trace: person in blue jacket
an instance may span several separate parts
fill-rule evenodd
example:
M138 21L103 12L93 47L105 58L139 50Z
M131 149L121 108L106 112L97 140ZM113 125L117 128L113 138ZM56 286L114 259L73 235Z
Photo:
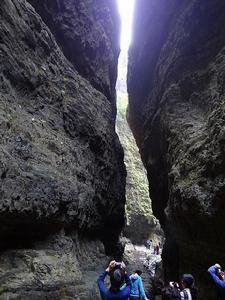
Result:
M221 270L221 266L218 264L214 264L216 265L211 266L208 270L209 273L214 282L217 287L218 294L217 296L217 300L225 300L225 282L219 275Z
M114 260L110 262L110 263L106 270L102 273L99 276L97 281L101 296L102 300L128 300L129 298L130 293L131 289L131 282L126 272L126 267L124 263L118 263ZM104 282L104 280L107 275L111 276L110 277L110 281L111 285L110 288L107 288ZM124 289L121 289L122 284L123 286L124 280L126 285Z
M131 286L130 300L137 300L141 298L142 299L148 300L148 298L146 296L143 285L141 276L139 276L143 273L139 270L136 270L131 276L130 274Z

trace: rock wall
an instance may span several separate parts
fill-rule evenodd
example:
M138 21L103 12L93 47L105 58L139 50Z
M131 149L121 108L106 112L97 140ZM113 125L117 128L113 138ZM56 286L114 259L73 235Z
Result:
M86 1L82 0L70 0L58 1L60 0L50 1L28 0L35 8L54 35L64 54L75 67L78 72L89 81L96 89L100 91L108 98L112 105L115 113L115 86L117 75L117 66L119 51L119 26L120 22L119 17L115 8L116 4L116 0L90 0Z
M122 93L121 90L117 90L117 114L116 129L124 150L124 159L126 166L127 173L126 182L126 225L123 230L123 235L131 240L133 244L147 245L146 244L147 239L157 240L157 241L162 239L163 234L158 221L154 216L151 207L151 200L149 196L148 181L145 169L141 160L137 145L127 122L126 116L126 112L128 101L128 97L127 93Z
M97 274L103 270L108 261L106 257L104 248L101 242L87 239L81 239L78 235L69 236L62 233L58 235L53 235L44 241L33 243L32 248L20 249L11 249L1 254L0 259L1 266L0 271L1 280L0 291L0 300L13 299L31 300L47 299L54 300L77 299L92 299L100 300L100 297L96 282Z
M1 278L5 278L4 286L0 288L0 299L5 299L9 292L12 299L67 299L97 299L95 295L90 298L90 289L84 293L86 281L95 280L96 275L95 270L99 269L98 250L103 240L107 254L114 254L118 249L116 243L124 222L125 182L125 169L123 163L123 153L115 131L115 110L114 95L118 50L118 27L115 1L51 1L52 7L44 1L40 1L36 11L26 0L2 0L0 4L0 143L0 180L1 184L0 201ZM78 272L69 279L69 275L59 275L64 273L71 260L71 273ZM90 258L85 261L84 248ZM92 272L92 277L86 277L86 271ZM64 296L59 296L59 290L63 290ZM42 11L46 11L46 15L39 16ZM67 241L66 254L63 249ZM43 289L39 286L43 280ZM8 276L12 277L12 285ZM57 243L52 241L57 237ZM69 288L73 285L72 293ZM76 281L78 277L84 279ZM75 36L70 36L71 31ZM37 273L36 268L41 268Z
M129 60L128 86L129 94L129 121L139 147L144 164L147 169L154 214L159 218L166 235L166 242L163 256L166 279L174 280L183 272L191 272L196 278L199 289L199 299L213 299L213 284L208 280L207 269L212 263L219 262L224 266L225 262L222 250L225 244L222 229L224 225L224 206L225 186L224 167L225 163L224 154L224 143L225 55L225 3L219 0L211 1L194 0L190 1L168 0L136 0L133 41L130 49Z

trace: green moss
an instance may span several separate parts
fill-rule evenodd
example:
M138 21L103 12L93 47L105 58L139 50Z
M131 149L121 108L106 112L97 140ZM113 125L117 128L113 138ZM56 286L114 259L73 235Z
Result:
M60 289L60 295L62 299L66 299L67 297L67 290L66 286L62 286Z
M14 124L15 123L17 119L17 115L15 114L8 114L7 117L8 115L8 120L10 124Z
M142 215L150 219L154 218L152 212L151 205L151 201L149 197L148 182L145 169L144 169L136 143L132 133L127 123L126 116L127 107L128 101L127 94L118 91L117 102L117 107L118 111L117 118L117 131L121 142L124 149L125 157L125 162L127 170L127 177L126 194L127 202L126 206L127 216L128 217L135 214Z
M117 103L118 113L123 120L126 118L126 114L128 102L127 94L122 92L118 92L117 95Z
M7 287L4 285L0 285L0 295L7 291Z
M64 79L63 77L64 81L69 81L69 77L65 76L64 75Z
M73 100L71 96L69 95L67 95L63 94L63 99L64 103L69 104L70 102L71 104Z

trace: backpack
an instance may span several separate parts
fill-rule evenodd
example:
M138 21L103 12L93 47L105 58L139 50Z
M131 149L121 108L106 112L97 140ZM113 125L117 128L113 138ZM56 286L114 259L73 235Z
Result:
M168 286L162 289L162 300L179 300L181 299L180 294L180 289L176 287Z

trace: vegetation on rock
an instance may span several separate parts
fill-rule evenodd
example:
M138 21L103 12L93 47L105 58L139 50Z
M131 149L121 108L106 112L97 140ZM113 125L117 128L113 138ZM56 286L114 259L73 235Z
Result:
M125 157L125 162L127 171L126 188L126 211L127 223L124 232L124 234L134 242L139 243L143 243L148 237L154 238L154 234L161 234L159 225L157 219L153 216L148 188L148 182L145 170L142 163L135 140L126 120L127 104L128 102L127 95L124 89L117 91L117 131L124 149ZM117 85L119 88L123 86L120 81Z

